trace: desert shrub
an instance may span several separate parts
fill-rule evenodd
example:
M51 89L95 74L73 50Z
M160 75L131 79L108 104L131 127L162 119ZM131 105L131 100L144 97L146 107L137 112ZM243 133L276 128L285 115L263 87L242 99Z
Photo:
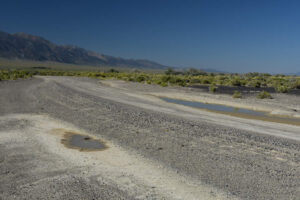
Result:
M166 75L170 75L175 74L175 71L171 68L170 67L164 72Z
M202 82L200 83L205 84L210 84L213 82L207 77L206 77L200 81Z
M228 78L226 76L222 75L218 75L216 76L215 76L214 80L217 85L226 85L227 80Z
M130 77L129 76L128 81L134 82L136 80L132 77Z
M249 81L249 86L256 88L260 88L261 86L261 82L258 80L254 80L250 82Z
M181 86L185 86L185 80L183 78L175 76L171 77L169 81L171 84L175 84Z
M241 85L241 80L239 78L235 78L231 80L231 85L234 86L241 86L242 84Z
M100 77L104 78L106 76L104 74L99 72L100 73L95 73L95 77ZM81 75L77 73L76 76Z
M217 88L216 86L212 84L212 85L209 86L209 92L213 93L216 92Z
M262 99L273 99L273 98L270 93L267 92L263 90L263 91L260 92L257 96L257 98Z
M171 76L169 75L164 75L161 77L161 81L166 83L170 81L169 80L171 79Z
M190 79L190 83L201 83L201 79L197 77L193 77Z
M296 80L293 84L293 88L298 89L300 89L300 79Z
M259 86L263 87L267 87L268 85L266 81L261 82L261 85Z
M289 87L282 85L278 85L280 86L277 86L274 88L276 92L281 93L288 93L290 89Z
M192 76L207 75L207 73L201 70L192 68L188 68L190 69L184 71L184 74L187 75Z
M146 80L146 76L141 74L142 75L138 75L135 80L137 82L144 82Z
M167 87L169 85L165 82L161 82L159 85L163 87Z
M242 98L242 96L240 92L239 91L235 91L232 97L235 98Z

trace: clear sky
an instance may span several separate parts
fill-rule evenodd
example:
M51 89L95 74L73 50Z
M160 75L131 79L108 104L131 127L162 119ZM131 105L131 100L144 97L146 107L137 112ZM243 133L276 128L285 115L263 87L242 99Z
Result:
M245 72L252 71L276 73L295 72L300 72L300 1L296 0L197 0L142 0L72 1L54 0L50 1L10 0L2 0L0 6L0 30L11 33L18 32L24 32L44 37L58 44L73 44L91 50L110 55L128 58L144 58L171 66L203 68L212 68L223 71L234 72Z

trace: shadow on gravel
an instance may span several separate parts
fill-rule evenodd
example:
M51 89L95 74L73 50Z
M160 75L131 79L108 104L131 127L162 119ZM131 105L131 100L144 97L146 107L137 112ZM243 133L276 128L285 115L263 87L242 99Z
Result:
M65 145L65 147L73 149L76 149L80 151L100 151L104 150L108 148L106 144L102 141L98 139L94 139L91 137L86 135L82 135L77 133L71 132L65 132L64 137L61 141L61 143Z

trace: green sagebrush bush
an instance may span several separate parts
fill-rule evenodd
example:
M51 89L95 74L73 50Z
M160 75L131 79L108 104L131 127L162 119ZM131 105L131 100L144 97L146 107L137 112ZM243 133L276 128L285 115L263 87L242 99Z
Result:
M237 91L234 91L234 93L232 97L235 98L242 98L241 92Z
M217 88L216 86L212 84L212 85L209 86L209 92L213 93L216 92Z
M257 96L257 98L262 99L273 99L273 98L270 93L267 92L263 90L263 91L260 92Z
M277 86L274 88L276 92L281 93L287 93L291 90L290 89L288 86L282 85L278 85L280 86Z

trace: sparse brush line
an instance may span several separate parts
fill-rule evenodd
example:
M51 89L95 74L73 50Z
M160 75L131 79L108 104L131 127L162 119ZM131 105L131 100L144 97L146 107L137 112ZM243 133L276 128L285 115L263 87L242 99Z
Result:
M0 80L14 80L18 78L29 78L35 75L48 76L72 76L87 77L103 79L110 79L112 78L127 81L161 85L161 86L165 87L170 85L185 86L198 85L196 84L208 85L211 92L215 92L218 86L246 87L257 88L274 88L275 91L279 93L286 93L293 89L300 89L300 76L273 75L256 73L238 74L221 74L207 73L200 71L196 71L173 72L169 69L164 73L156 73L135 71L131 72L119 72L118 70L112 69L104 71L73 71L55 70L32 68L33 69L17 70L0 70Z

